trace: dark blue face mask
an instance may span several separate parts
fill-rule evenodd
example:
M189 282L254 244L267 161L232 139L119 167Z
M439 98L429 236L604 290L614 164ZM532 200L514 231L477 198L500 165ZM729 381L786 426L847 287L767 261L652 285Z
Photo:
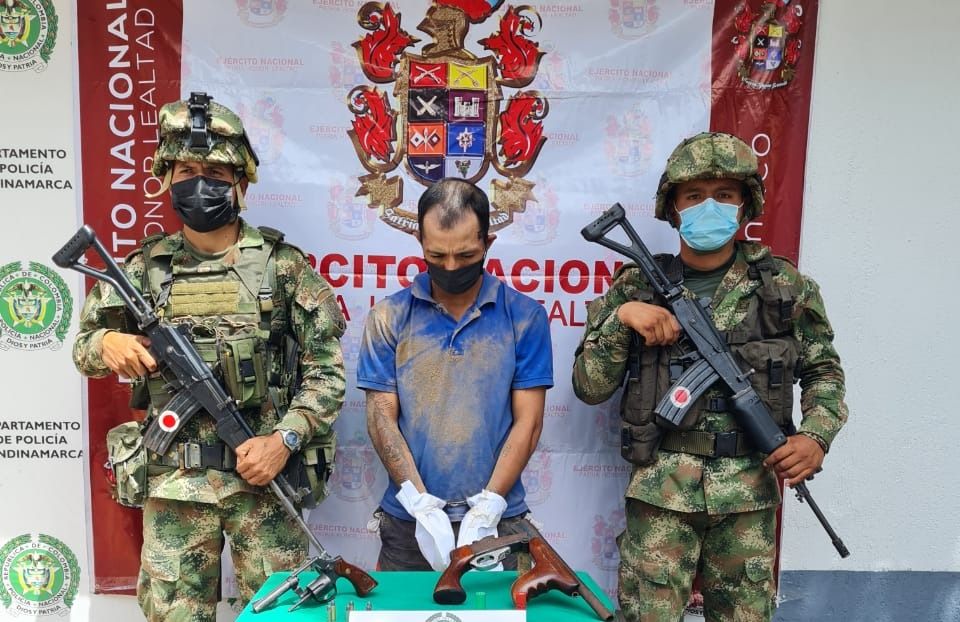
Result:
M177 182L171 185L172 204L183 224L198 232L210 232L235 221L240 211L235 204L232 191L233 183L201 176L196 176L189 179Z

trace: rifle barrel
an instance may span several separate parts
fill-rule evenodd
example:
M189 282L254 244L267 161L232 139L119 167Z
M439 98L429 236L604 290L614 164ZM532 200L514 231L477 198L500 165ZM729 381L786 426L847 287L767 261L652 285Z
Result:
M842 558L846 558L850 555L849 551L843 542L820 509L818 505L814 500L805 483L801 482L794 487L796 493L799 500L808 504L823 528L829 536L834 547Z

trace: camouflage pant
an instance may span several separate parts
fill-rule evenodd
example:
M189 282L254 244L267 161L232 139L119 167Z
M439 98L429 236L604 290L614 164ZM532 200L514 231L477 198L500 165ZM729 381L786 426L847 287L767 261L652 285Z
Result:
M142 610L149 622L214 622L220 582L220 562L225 533L229 538L240 600L245 604L272 572L292 568L304 560L308 549L307 537L295 525L272 495L265 494L237 493L214 505L148 497L143 510L143 541L137 596Z
M627 622L678 622L689 596L693 580L699 566L702 574L705 617L707 621L767 622L773 615L775 592L773 569L775 556L776 508L750 512L715 515L675 512L628 498L626 508L627 525L618 540L621 557L619 572L619 602Z

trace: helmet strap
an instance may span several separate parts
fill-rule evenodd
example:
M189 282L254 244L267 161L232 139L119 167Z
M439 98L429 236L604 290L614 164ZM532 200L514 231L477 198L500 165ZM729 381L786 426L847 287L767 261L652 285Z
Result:
M161 186L156 192L152 193L145 193L146 198L154 198L168 191L170 187L172 178L173 167L171 164L167 169L163 179L163 182Z
M236 199L236 203L239 211L245 210L247 207L245 200L244 193L241 182L245 175L239 175L233 186L235 194Z

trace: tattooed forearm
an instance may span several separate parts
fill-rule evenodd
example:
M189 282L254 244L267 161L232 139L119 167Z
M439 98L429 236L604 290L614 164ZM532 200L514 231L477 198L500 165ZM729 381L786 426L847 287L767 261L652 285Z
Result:
M399 406L395 394L367 391L367 427L373 446L392 480L398 485L409 480L422 491L423 484L405 440L400 432L397 420Z

